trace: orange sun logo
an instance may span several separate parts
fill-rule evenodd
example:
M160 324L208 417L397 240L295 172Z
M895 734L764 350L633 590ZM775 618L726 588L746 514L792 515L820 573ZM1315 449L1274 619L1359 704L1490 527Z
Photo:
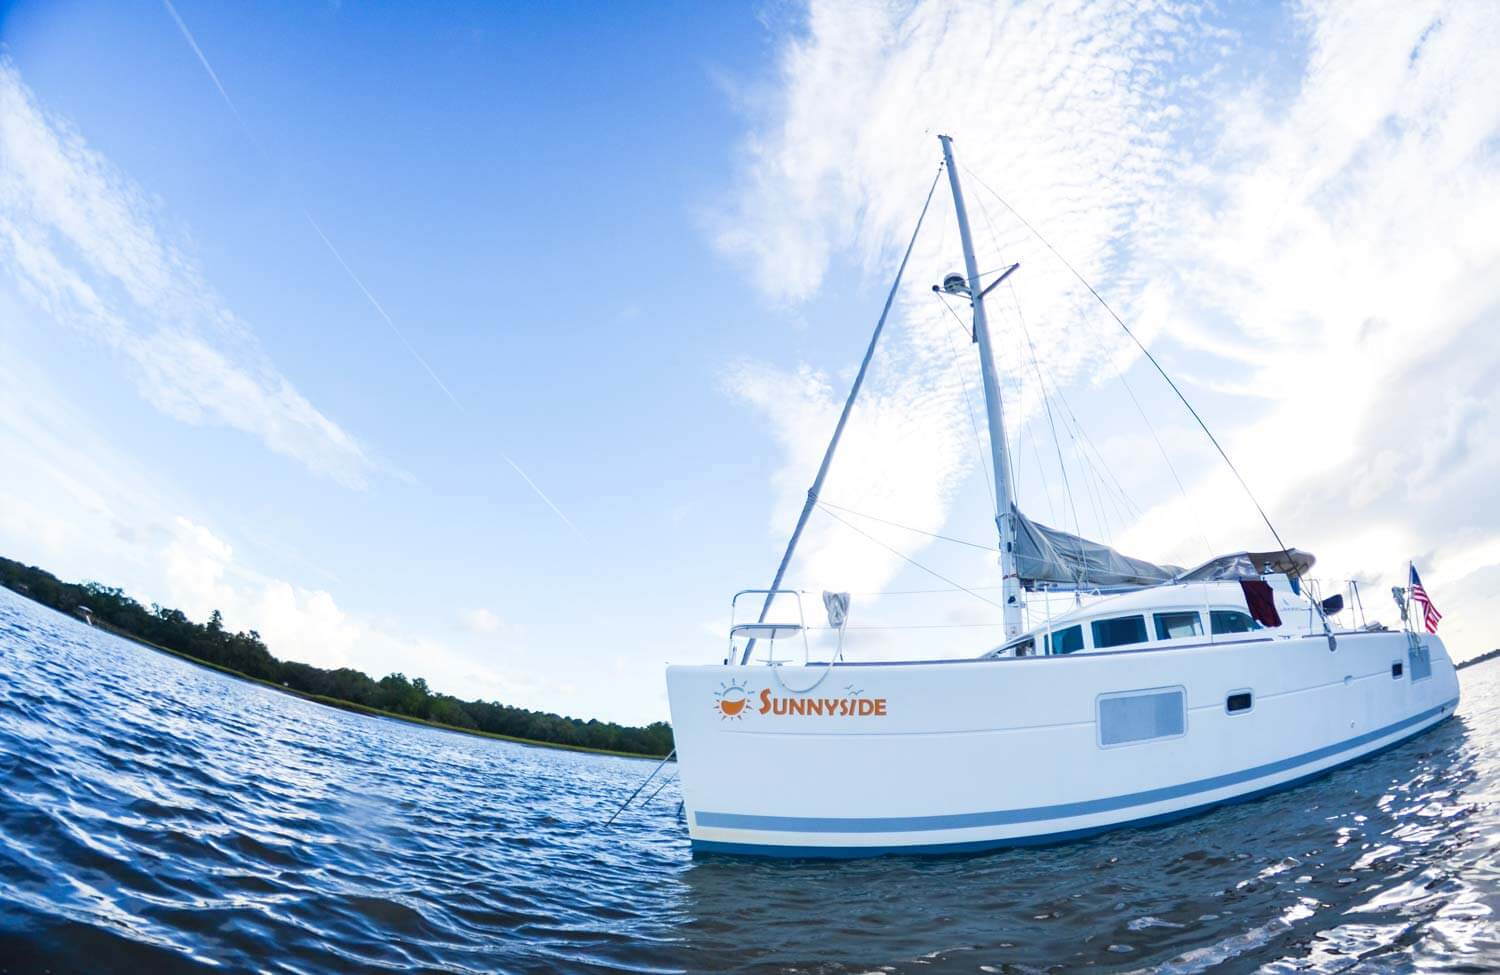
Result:
M736 681L721 685L715 696L714 708L721 716L721 720L739 720L743 718L750 697L747 685Z

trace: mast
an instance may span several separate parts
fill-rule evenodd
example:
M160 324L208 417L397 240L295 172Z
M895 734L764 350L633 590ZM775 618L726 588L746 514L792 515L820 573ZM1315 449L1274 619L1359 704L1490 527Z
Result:
M1003 419L1003 407L983 298L983 294L965 205L949 135L940 136L951 187L964 255L965 269L973 312L974 339L978 342L996 493L996 522L999 538L1001 568L1003 579L1003 620L1006 641L1018 635L1022 628L1019 578L1015 565L1010 466Z

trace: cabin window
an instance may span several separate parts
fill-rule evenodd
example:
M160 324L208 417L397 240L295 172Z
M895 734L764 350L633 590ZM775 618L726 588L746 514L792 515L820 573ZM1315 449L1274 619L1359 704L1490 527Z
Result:
M1079 624L1055 631L1049 635L1047 641L1048 653L1058 655L1069 654L1083 649L1084 645L1082 626Z
M1194 611L1154 613L1155 632L1157 640L1170 640L1203 635L1200 613Z
M1106 695L1099 698L1097 703L1099 742L1104 747L1178 736L1185 734L1186 717L1184 692L1181 687L1137 691Z
M1100 649L1146 642L1148 638L1144 616L1139 615L1126 617L1096 620L1091 624L1094 649Z
M1014 655L1018 657L1035 656L1035 642L1033 637L1028 637L1005 649L1013 651Z
M1226 711L1230 714L1248 711L1252 708L1253 702L1252 692L1246 691L1240 691L1229 694L1226 699Z
M1212 633L1216 635L1242 633L1250 632L1261 629L1262 625L1251 617L1248 613L1232 610L1212 610L1211 615L1211 625Z
M1404 670L1404 666L1402 662L1398 661L1391 664L1391 673L1392 679L1399 679L1403 676Z

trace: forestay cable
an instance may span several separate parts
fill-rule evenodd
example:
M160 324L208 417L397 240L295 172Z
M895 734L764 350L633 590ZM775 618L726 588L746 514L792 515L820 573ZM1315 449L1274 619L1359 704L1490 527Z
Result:
M935 191L943 172L943 164L940 164L932 182L872 336L812 485L767 594L757 621L763 624L782 582L806 523L816 503L842 434L868 370ZM747 664L757 639L753 637L747 641L740 662L741 666Z

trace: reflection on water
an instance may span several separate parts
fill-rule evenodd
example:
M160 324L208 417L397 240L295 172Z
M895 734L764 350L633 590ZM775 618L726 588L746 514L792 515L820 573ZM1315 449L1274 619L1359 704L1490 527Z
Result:
M647 763L520 747L333 711L215 674L112 638L0 591L0 971L678 971L925 972L1350 970L1404 972L1418 966L1483 972L1500 967L1494 912L1500 899L1500 663L1465 671L1461 715L1413 743L1293 791L1161 828L1117 832L1079 844L960 858L791 863L688 856L673 785L605 831L599 825L650 769Z
M925 960L950 971L1013 971L1155 967L1180 972L1249 969L1283 956L1338 971L1360 956L1373 968L1408 969L1411 944L1421 941L1423 957L1472 963L1464 953L1488 937L1491 962L1500 962L1489 917L1499 895L1493 837L1486 841L1474 790L1481 785L1471 715L1448 723L1423 739L1317 784L1162 828L1123 831L1082 843L948 860L896 859L839 864L707 861L686 873L691 918L682 932L705 965L715 955L755 960L769 968L861 959L903 966Z

